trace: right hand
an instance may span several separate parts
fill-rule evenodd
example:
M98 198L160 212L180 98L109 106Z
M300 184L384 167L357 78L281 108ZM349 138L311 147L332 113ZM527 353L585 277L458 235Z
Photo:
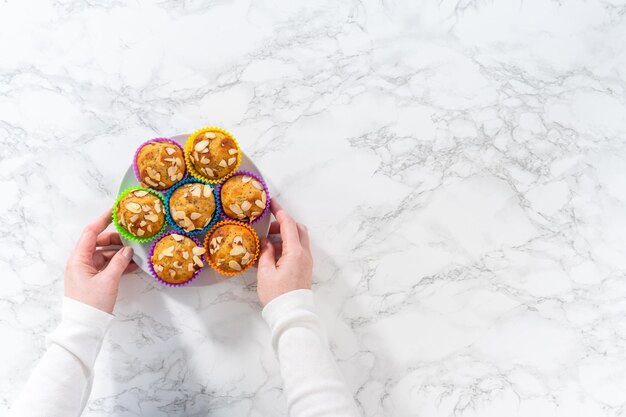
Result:
M276 201L272 199L271 210L277 220L270 225L270 234L280 234L282 243L274 243L268 239L263 241L258 263L257 282L257 290L260 302L264 306L274 299L281 295L294 290L311 288L313 260L311 255L309 238L306 226L295 221ZM282 252L277 260L277 253L281 252L282 245Z

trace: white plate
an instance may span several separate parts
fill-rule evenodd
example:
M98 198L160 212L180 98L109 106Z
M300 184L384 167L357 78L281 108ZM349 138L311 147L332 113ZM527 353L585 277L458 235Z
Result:
M152 242L142 244L135 242L128 241L122 237L122 240L125 245L130 246L134 249L134 254L133 259L141 269L149 275L153 282L158 283L162 287L166 287L161 284L152 276L148 267L148 253L151 246ZM189 286L204 286L219 282L227 277L219 274L209 267L207 265L195 280L190 283ZM126 188L139 185L131 164L122 178L118 192L118 194ZM260 238L267 237L269 230L270 220L270 216L268 212L263 218L252 226ZM241 151L242 160L239 169L251 171L263 177L256 165ZM190 134L182 134L170 138L184 146L186 140ZM207 233L197 235L192 235L202 242ZM172 230L172 228L168 226L165 231Z

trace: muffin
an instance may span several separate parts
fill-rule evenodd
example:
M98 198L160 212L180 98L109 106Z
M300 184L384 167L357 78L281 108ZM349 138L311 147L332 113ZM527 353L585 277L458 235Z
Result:
M268 202L266 189L259 178L249 175L249 173L240 173L233 176L223 183L220 192L220 198L223 212L230 218L246 222L252 222L263 215L266 209Z
M220 273L228 275L234 275L250 268L257 258L259 250L259 240L256 234L252 228L246 225L228 221L219 222L207 235L204 244L207 251L205 256L208 263Z
M161 231L165 223L165 214L161 199L156 195L144 189L135 189L130 191L120 198L115 209L115 214L118 225L128 232L131 236L143 239L147 239L155 236Z
M196 133L189 138L186 149L188 161L198 175L205 178L211 182L217 182L227 177L238 168L240 158L238 145L235 140L229 133L218 128L207 128Z
M171 187L185 177L186 167L184 157L184 153L180 146L166 139L154 139L145 143L139 148L135 157L135 170L138 180L142 186L148 187L158 190L165 190Z
M170 284L182 284L191 280L204 265L201 256L205 253L205 249L190 238L176 233L171 233L161 238L153 247L150 260L154 273L158 279Z
M199 231L209 225L215 215L216 209L216 203L213 188L209 185L192 180L177 187L168 197L168 203L169 213L173 222L183 230L187 232Z

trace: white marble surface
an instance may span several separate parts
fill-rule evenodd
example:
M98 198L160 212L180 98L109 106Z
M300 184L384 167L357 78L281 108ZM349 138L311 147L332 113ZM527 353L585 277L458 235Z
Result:
M0 354L0 416L4 413L44 350L44 336L58 324L64 263L83 225L113 202L119 180L137 144L152 136L174 134L212 123L231 129L265 173L285 206L310 227L314 244L316 295L337 358L365 416L617 416L626 414L626 7L623 1L489 1L485 0L300 2L240 1L79 1L30 2L0 1ZM124 279L116 312L119 319L109 334L97 363L97 379L85 416L285 416L281 381L254 291L254 277L249 275L204 288L162 290L135 274Z

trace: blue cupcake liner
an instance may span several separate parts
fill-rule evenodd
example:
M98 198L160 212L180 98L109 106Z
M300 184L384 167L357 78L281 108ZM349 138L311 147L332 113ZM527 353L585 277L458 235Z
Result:
M165 207L166 221L176 232L187 235L199 235L208 231L221 217L221 205L218 192L215 186L209 182L192 177L188 177L180 181L167 192L165 196ZM190 183L200 183L211 187L215 201L215 211L209 223L206 227L189 232L186 231L177 224L171 216L170 203L170 199L173 193L181 186Z

